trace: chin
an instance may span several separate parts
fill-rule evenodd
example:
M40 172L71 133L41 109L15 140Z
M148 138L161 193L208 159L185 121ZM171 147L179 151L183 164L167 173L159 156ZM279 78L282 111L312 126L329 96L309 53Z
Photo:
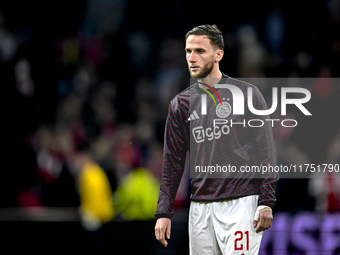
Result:
M203 74L201 73L194 73L190 72L191 79L192 78L204 78L200 76Z
M207 68L202 68L204 69L199 72L195 73L194 73L190 71L190 75L192 78L203 79L205 78L211 73L212 69L213 68L205 67Z

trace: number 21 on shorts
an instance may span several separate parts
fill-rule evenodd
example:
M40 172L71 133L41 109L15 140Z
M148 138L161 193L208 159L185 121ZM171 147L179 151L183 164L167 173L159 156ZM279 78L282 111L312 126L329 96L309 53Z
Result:
M244 233L241 231L236 231L234 235L235 235L236 239L235 237L234 250L237 251L241 250L245 250L249 251L249 231L245 231ZM244 248L244 245L244 237L246 240L246 244Z

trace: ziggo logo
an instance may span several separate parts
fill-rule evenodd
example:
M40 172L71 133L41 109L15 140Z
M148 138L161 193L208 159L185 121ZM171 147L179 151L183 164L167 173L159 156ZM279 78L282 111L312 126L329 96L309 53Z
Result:
M214 127L209 127L205 129L204 130L203 126L199 126L192 129L193 136L197 144L205 141L205 137L206 138L210 141L214 139L220 139L222 134L226 135L229 134L230 130L230 128L228 125L224 125L220 127L214 125Z

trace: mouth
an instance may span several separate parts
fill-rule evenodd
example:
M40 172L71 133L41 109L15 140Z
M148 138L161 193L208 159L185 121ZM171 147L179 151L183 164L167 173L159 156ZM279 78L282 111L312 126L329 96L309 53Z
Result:
M192 66L191 65L190 70L198 70L200 68L197 66Z

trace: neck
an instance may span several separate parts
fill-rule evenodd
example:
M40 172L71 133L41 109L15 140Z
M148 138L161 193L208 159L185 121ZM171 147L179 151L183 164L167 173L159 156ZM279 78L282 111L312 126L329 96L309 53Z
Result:
M216 68L215 68L204 78L199 79L198 81L202 83L210 85L212 87L214 87L220 80L223 76L221 72L218 67ZM204 84L199 84L200 87L206 89L209 87L202 85Z

